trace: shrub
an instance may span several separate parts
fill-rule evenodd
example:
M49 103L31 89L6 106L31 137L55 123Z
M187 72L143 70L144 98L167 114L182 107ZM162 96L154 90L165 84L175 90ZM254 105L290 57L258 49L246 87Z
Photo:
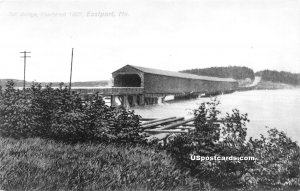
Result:
M146 143L144 137L141 133L142 131L139 125L139 116L135 115L133 111L128 111L123 108L108 107L100 96L96 94L82 99L79 94L71 94L66 87L62 87L54 89L48 84L44 89L38 84L33 84L32 87L22 91L14 89L14 82L8 82L6 89L0 96L0 135L4 137L24 138L33 137L39 137L63 141L72 143L89 141L98 142L117 142Z
M293 187L299 189L300 185L300 150L298 145L288 137L287 137L285 133L276 129L268 129L268 136L266 137L262 135L260 139L256 139L254 140L250 139L249 143L252 147L253 152L254 156L258 158L253 169L253 175L257 180L259 184L268 187Z
M209 181L213 186L221 188L238 188L247 187L247 188L259 186L265 189L272 187L282 188L286 186L299 188L300 184L300 163L299 146L283 133L275 129L270 129L268 137L261 136L261 139L252 139L246 140L247 130L245 126L248 121L247 114L242 114L236 109L232 111L232 114L227 113L225 118L219 118L220 112L216 108L219 103L217 101L202 103L199 108L194 111L195 119L195 131L188 134L178 135L169 140L169 142L165 147L170 154L175 160L178 167L189 170L193 176L197 177L202 180ZM218 156L221 157L231 156L238 157L254 157L258 160L227 160L191 161L191 155L210 157ZM220 125L215 122L220 119L224 122Z

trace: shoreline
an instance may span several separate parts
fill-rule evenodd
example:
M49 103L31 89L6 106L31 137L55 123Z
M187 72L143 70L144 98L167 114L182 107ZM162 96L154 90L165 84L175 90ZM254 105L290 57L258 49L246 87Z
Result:
M269 90L286 89L300 89L300 86L298 85L294 85L282 83L277 82L265 81L263 80L256 85L254 89L259 90Z

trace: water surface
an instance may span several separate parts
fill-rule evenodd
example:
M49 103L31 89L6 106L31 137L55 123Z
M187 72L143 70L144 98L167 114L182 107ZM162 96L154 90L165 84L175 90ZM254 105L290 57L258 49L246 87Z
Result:
M257 90L242 92L237 92L230 94L222 95L218 97L221 103L218 108L222 113L223 115L235 108L239 109L241 113L248 113L250 121L247 126L249 136L257 137L262 133L266 132L266 126L272 127L276 127L277 129L285 131L293 140L300 142L300 89L294 89L292 90ZM174 116L179 116L192 117L191 112L194 108L195 110L199 104L204 101L207 101L211 98L199 98L197 99L187 100L148 106L134 108L135 112L145 118L160 118Z

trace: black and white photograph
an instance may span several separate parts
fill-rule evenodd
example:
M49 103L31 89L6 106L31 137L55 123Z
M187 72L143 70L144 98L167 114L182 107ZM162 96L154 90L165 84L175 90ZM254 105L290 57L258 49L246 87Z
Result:
M199 191L286 191L300 191L300 0L64 0L0 0L0 191Z

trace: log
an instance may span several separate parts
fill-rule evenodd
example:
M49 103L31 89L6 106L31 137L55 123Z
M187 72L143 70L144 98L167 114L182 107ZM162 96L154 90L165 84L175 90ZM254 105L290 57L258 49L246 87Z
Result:
M178 123L168 125L161 128L159 129L164 130L171 129L187 123L192 121L196 119L195 118L191 118L180 122L176 122Z
M167 123L171 122L180 121L178 120L183 120L184 118L185 117L181 117L179 118L171 119L163 121L158 122L145 125L142 125L141 128L144 129L145 129L153 127Z
M175 129L190 129L188 130L192 129L196 129L193 127L178 127Z
M183 128L187 128L192 129L190 128L195 128L195 125L189 124L184 124L180 126L183 126ZM221 124L219 123L213 123L213 126L218 127L220 127ZM178 128L180 128L179 126Z
M167 120L171 119L175 119L177 117L170 117L168 118L158 119L150 121L145 122L142 124L143 126L149 124L153 123Z
M169 130L155 129L151 129L149 130L145 130L145 132L147 132L151 133L149 132L154 133L188 133L188 131L184 130L180 130L176 129L172 130L171 129Z
M156 118L140 118L140 121L149 121L156 120Z
M192 124L182 124L182 126L190 127L194 127L196 125Z

